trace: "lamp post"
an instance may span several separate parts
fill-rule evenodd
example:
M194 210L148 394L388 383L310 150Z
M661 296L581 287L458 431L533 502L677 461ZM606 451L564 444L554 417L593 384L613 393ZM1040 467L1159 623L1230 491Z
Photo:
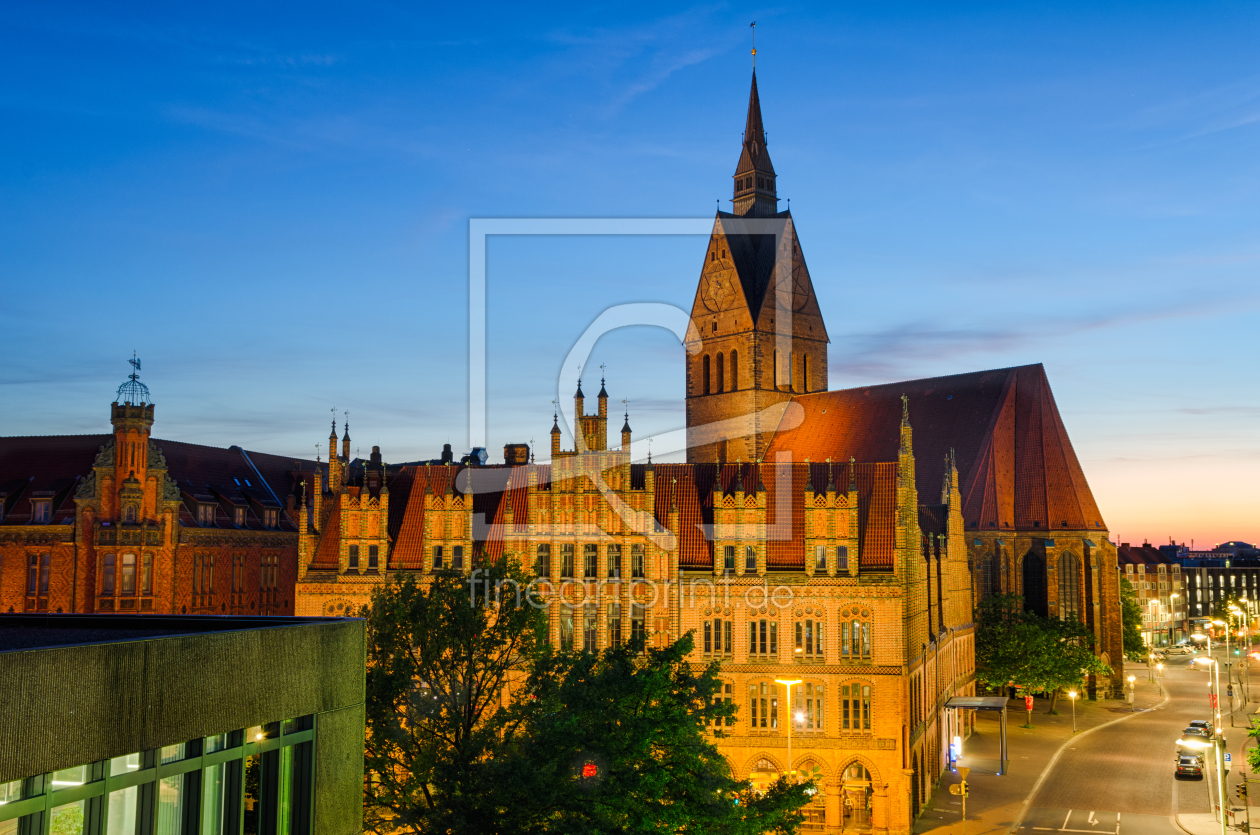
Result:
M792 758L792 726L794 722L794 715L792 711L791 690L792 686L801 684L803 680L797 679L776 679L775 682L785 686L787 690L786 697L787 709L786 711L788 723L787 736L787 752L788 768L795 774Z
M1153 680L1153 668L1155 656L1152 650L1148 655L1147 665L1148 667L1148 683Z
M1162 670L1163 666L1162 662L1157 662L1156 666L1157 668L1157 677L1162 679L1163 675Z
M1068 693L1071 702L1073 735L1076 733L1075 710L1075 701L1078 695L1077 691L1073 690Z
M1135 676L1129 675L1127 679L1129 686L1129 697L1131 708L1134 712L1136 711L1135 684Z
M1215 731L1211 744L1214 749L1218 779L1217 791L1220 813L1222 835L1226 835L1226 793L1224 783L1225 772L1224 767L1223 750L1221 742L1223 729L1221 726L1219 700L1219 661L1208 659L1208 663L1212 664L1212 674L1209 678L1209 686L1212 691L1212 705L1214 709L1214 717ZM1193 745L1190 747L1207 747Z
M1210 747L1214 749L1214 758L1217 769L1217 800L1221 812L1219 819L1221 830L1221 835L1228 835L1228 826L1225 811L1226 796L1224 782L1223 756L1219 738L1215 738L1211 741L1195 739L1178 739L1178 746L1202 751Z
M1176 605L1176 600L1180 595L1177 593L1170 593L1170 616L1173 626L1170 626L1170 648L1175 642L1175 636L1177 629L1176 624L1178 623Z

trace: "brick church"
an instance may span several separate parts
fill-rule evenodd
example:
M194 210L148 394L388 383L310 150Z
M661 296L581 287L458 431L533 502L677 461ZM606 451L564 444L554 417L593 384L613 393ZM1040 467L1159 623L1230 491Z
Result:
M780 212L754 75L730 213L719 212L704 257L685 354L688 461L681 465L631 461L629 415L624 415L619 448L609 446L609 396L603 379L590 414L580 380L573 400L575 449L562 449L559 425L553 422L549 463L534 464L509 444L503 465L424 464L386 467L377 448L368 461L352 461L330 436L330 461L299 521L298 615L339 614L359 608L389 573L461 569L506 553L534 570L549 601L550 639L559 646L597 649L642 633L657 644L693 632L696 661L722 660L725 696L741 709L719 744L737 775L762 786L789 768L820 775L822 789L808 810L810 830L909 833L918 810L947 764L949 740L965 732L970 718L944 706L949 697L974 694L972 607L985 594L1016 591L1041 613L1076 614L1092 627L1116 673L1112 680L1091 683L1091 693L1104 696L1119 687L1121 652L1116 555L1039 365L828 392L827 330L790 212Z

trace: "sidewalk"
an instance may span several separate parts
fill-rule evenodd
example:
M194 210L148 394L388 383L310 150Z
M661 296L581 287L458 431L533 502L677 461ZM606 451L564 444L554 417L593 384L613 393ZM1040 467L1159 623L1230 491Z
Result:
M1022 815L1025 804L1030 801L1044 771L1063 745L1072 738L1072 706L1066 697L1061 697L1056 707L1060 715L1047 715L1049 700L1036 698L1032 715L1033 730L1022 728L1028 717L1022 698L1010 700L1008 711L1008 774L997 776L999 752L998 719L993 713L978 712L974 734L963 742L963 756L958 764L970 768L965 827L965 835L1005 835ZM960 781L957 774L946 772L913 827L916 834L963 835L964 829L961 818L961 798L949 794L949 786ZM1075 707L1077 733L1135 714L1126 701L1114 699L1093 702L1078 699ZM1165 698L1158 684L1137 681L1136 700L1137 714L1160 704ZM1210 835L1196 832L1191 835Z

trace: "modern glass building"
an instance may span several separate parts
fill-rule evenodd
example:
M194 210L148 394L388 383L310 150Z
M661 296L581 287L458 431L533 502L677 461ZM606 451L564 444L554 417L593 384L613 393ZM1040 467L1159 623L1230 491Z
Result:
M0 691L7 708L0 712L0 835L354 835L362 831L364 623L352 618L0 615Z

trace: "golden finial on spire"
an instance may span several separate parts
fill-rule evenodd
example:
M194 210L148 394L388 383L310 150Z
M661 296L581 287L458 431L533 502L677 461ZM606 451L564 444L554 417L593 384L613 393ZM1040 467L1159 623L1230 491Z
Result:
M752 48L751 52L753 64L753 68L755 71L755 57L757 53L755 46L755 31L756 21L752 21L750 25L752 32Z

